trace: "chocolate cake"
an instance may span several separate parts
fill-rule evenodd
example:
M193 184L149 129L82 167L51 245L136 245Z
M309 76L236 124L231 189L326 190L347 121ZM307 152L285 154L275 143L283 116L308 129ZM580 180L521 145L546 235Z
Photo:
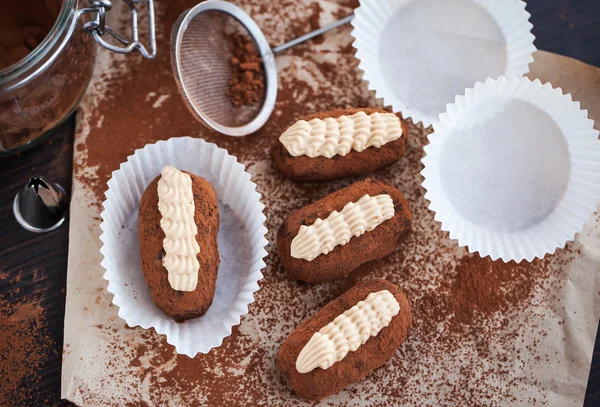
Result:
M386 280L370 280L358 284L323 308L296 328L283 343L278 353L276 363L281 372L297 395L310 400L320 400L341 390L345 387L363 378L375 369L386 363L393 355L405 339L412 324L412 315L410 306L405 296L398 286ZM370 337L355 350L347 352L339 361L329 361L327 368L317 367L305 373L300 373L297 369L303 350L317 332L327 330L335 319L357 305L361 301L366 301L370 294L384 292L396 300L396 314L392 316L387 325ZM317 356L329 356L325 351ZM334 340L340 341L339 334Z
M343 277L364 263L385 257L395 251L399 240L411 228L412 217L407 201L403 195L397 188L374 179L369 178L337 191L320 200L313 203L290 214L279 229L277 241L280 256L286 272L289 277L310 283L316 283L328 281ZM297 258L292 255L292 247L293 241L299 234L301 227L314 224L317 219L326 219L335 211L342 211L347 204L358 201L367 194L372 197L383 194L390 195L393 207L393 216L371 230L350 238L348 243L337 245L325 254L321 254L310 260L302 258Z
M210 306L214 297L219 261L217 238L219 226L219 210L217 197L211 184L204 179L196 175L184 172L190 176L194 208L194 220L197 227L196 240L200 249L196 256L199 265L197 284L193 291L180 291L173 289L169 280L168 272L162 263L166 253L163 244L165 233L161 227L161 213L159 209L159 195L157 191L160 175L151 182L145 191L141 199L138 217L139 222L140 249L142 270L153 300L162 311L179 322L204 315Z
M272 150L272 156L275 166L282 174L291 179L305 181L325 181L367 174L373 172L393 163L400 159L406 150L408 131L407 123L400 118L402 134L398 139L385 144L380 147L370 147L360 152L353 150L344 155L337 154L330 158L322 156L312 157L305 155L294 156L286 148L279 138ZM306 121L317 119L337 118L343 116L350 116L358 112L363 112L369 115L373 113L390 113L386 110L370 108L363 108L359 109L347 109L316 113L302 118Z

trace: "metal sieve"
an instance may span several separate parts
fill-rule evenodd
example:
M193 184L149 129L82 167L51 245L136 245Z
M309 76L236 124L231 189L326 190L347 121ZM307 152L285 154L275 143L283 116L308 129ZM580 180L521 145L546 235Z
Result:
M208 0L188 10L181 15L173 27L171 35L171 52L173 69L179 90L192 114L200 121L220 133L231 136L244 136L255 132L265 124L274 109L277 93L277 71L275 61L275 55L293 46L351 21L352 15L279 46L271 48L261 30L248 14L238 7L226 1ZM265 89L261 100L250 106L234 106L227 94L233 69L230 64L232 53L228 48L227 36L233 33L240 33L252 40L263 61Z

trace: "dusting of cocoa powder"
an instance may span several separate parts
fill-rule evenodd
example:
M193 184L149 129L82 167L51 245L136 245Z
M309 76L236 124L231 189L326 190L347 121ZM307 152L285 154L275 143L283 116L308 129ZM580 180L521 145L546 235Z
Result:
M431 131L409 122L407 150L402 160L371 175L400 189L408 200L414 218L412 231L403 239L398 250L386 258L362 266L345 280L313 286L287 279L274 245L267 246L265 277L247 314L220 347L192 359L175 353L174 348L152 330L126 328L114 309L114 320L90 321L105 346L106 361L84 357L78 367L105 373L97 387L81 384L72 394L89 405L143 405L142 398L160 406L165 404L220 406L308 406L291 392L275 365L275 356L282 341L306 318L359 281L380 277L400 285L413 309L413 328L395 356L383 367L324 403L330 405L355 405L357 400L369 400L374 405L508 405L529 402L514 395L528 388L541 388L537 404L545 404L544 384L531 379L523 368L542 369L549 356L537 343L548 333L536 323L556 301L565 280L565 266L572 258L571 246L541 261L520 264L496 262L470 255L447 237L429 209L421 184L423 148ZM308 42L278 57L279 91L274 114L264 128L252 136L233 139L213 133L194 120L179 97L171 74L169 55L163 51L153 62L114 58L102 78L97 78L85 102L79 125L87 139L78 134L75 167L76 182L92 195L98 212L110 174L137 148L161 139L187 135L210 140L239 158L251 174L265 205L267 239L274 243L276 231L289 213L354 182L360 178L318 184L289 181L272 168L269 152L280 132L292 122L311 113L353 107L381 107L361 79L351 45L350 26L326 35L322 43ZM240 0L235 2L256 20L271 44L280 44L310 30L316 2ZM158 49L168 49L170 27L181 12L195 5L196 0L178 0L157 3ZM356 5L356 1L339 0L319 13L319 22L324 25L351 12L346 4ZM98 306L110 306L110 296L105 291ZM522 344L524 334L537 339L532 344ZM131 389L120 394L105 391L109 388ZM123 116L119 107L126 103L130 110ZM140 390L139 383L148 383L147 390Z
M544 280L550 273L549 268L551 261L538 259L531 263L523 262L518 264L513 261L506 263L499 261L492 261L489 257L483 258L476 254L463 256L451 270L444 270L439 280L436 290L428 293L418 302L419 311L423 316L424 327L432 329L441 322L447 323L447 333L451 336L476 338L481 344L489 342L490 336L485 333L483 329L488 321L495 318L505 319L510 313L525 307L535 294L535 290L543 287Z
M315 30L320 28L320 17L321 13L323 10L320 4L321 3L313 3L311 7L312 7L312 13L309 18L309 19L311 30ZM320 41L322 42L324 41L323 37L319 37Z
M528 276L532 269L531 265L524 263L520 265L513 261L506 263L492 261L488 258L483 259L477 255L464 256L455 267L454 281L447 288L450 300L449 305L453 315L451 329L458 330L457 325L471 324L477 318L487 318L498 312L507 312L511 307L521 305L530 295L535 282Z
M248 37L239 33L233 33L227 36L228 47L232 55L229 62L233 70L229 82L230 87L225 94L230 97L231 101L234 106L251 105L261 101L264 96L265 88L265 79L263 63L262 59L256 49L254 42Z
M14 406L31 405L45 401L39 399L40 395L34 394L32 390L37 387L32 385L40 382L43 377L41 370L45 365L50 354L57 347L48 332L48 328L46 323L47 313L41 302L42 292L28 281L24 282L27 293L16 298L20 291L4 289L20 282L23 274L20 270L15 276L0 275L0 287L3 288L0 295L0 406ZM33 283L40 280L40 275L29 276Z

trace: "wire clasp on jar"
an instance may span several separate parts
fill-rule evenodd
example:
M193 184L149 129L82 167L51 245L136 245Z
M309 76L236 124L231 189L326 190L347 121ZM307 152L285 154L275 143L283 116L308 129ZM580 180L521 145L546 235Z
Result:
M108 25L106 23L106 12L112 8L112 2L109 0L93 0L89 7L77 10L77 18L84 14L93 14L93 19L85 23L83 27L86 31L92 35L98 44L107 49L119 53L126 54L138 50L144 58L151 59L155 57L156 53L155 20L153 0L123 0L129 7L131 19L131 40L118 33ZM135 5L140 3L147 3L149 31L150 51L139 41L138 26L138 13ZM102 36L108 34L115 39L122 45L114 45L104 40Z

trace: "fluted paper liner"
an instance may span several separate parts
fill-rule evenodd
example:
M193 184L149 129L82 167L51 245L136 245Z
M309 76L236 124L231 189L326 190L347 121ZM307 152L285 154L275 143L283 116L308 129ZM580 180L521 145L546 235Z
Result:
M430 201L429 209L435 212L435 218L460 246L467 246L469 251L505 261L530 261L564 247L567 241L571 241L589 220L600 198L600 142L592 120L587 119L587 111L580 109L580 104L550 85L524 78L507 79L502 77L497 80L488 79L485 83L478 83L455 100L440 117L428 139L430 143L424 148L426 155L422 161L425 167L421 173L424 177L425 198Z
M239 324L241 316L248 312L248 305L254 301L254 293L259 289L258 282L263 276L261 270L266 266L263 260L267 253L264 248L267 243L265 221L261 196L242 165L225 150L197 138L183 137L155 143L135 151L113 174L109 182L102 214L102 265L106 270L104 277L108 282L107 290L114 295L113 302L119 309L118 314L131 327L140 326L145 329L154 328L157 333L166 335L167 342L175 346L177 353L193 357L198 353L206 353L215 347L220 346L224 338L230 335L233 326ZM203 177L213 185L219 200L220 212L220 222L218 239L220 263L214 299L212 305L204 316L179 324L157 308L152 299L141 269L140 261L137 213L141 197L148 184L159 174L164 165L170 165Z
M533 60L532 54L535 50L534 37L531 33L530 15L525 9L525 3L520 0L447 0L438 2L406 0L360 0L360 6L355 11L352 36L356 39L353 44L364 80L368 82L369 89L374 90L377 98L382 98L384 105L391 106L394 112L400 112L406 118L411 117L415 123L422 122L425 127L432 125L448 103L478 81L484 81L489 77L521 77L529 71L529 65Z

